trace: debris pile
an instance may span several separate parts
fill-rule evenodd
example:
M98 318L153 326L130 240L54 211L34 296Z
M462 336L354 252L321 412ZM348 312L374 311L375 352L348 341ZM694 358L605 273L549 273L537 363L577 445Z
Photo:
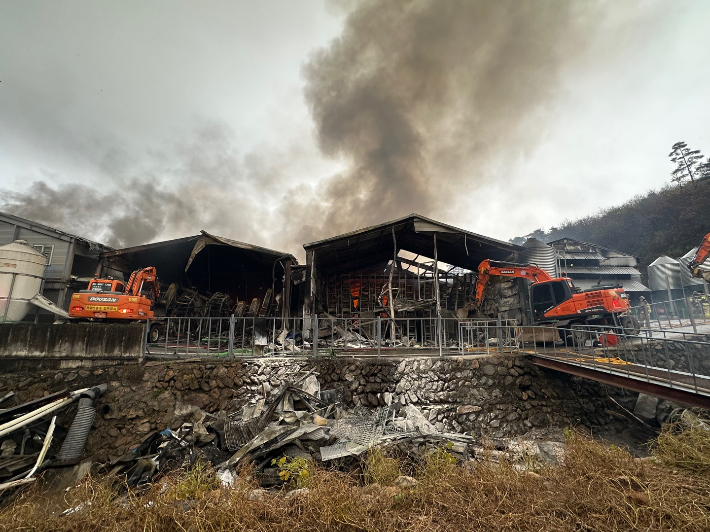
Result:
M70 392L66 390L0 411L0 494L13 488L34 482L38 471L49 464L73 464L83 454L86 441L96 413L93 404L94 400L105 393L107 384ZM73 422L66 433L56 424L57 412L65 409L78 400L78 408ZM11 391L0 402L4 402L14 395Z
M415 406L396 403L371 409L360 406L348 410L344 404L344 389L321 390L313 369L295 382L285 382L268 400L261 398L233 412L204 413L202 420L192 424L184 424L177 432L169 429L149 435L139 446L109 465L107 471L125 476L130 486L147 483L159 472L193 463L200 457L212 463L225 483L234 476L234 470L244 464L252 464L263 487L282 485L284 478L278 466L286 460L305 460L309 462L320 462L346 469L358 463L358 457L373 447L395 446L411 455L424 453L445 446L457 460L465 461L474 457L476 440L468 435L440 433Z

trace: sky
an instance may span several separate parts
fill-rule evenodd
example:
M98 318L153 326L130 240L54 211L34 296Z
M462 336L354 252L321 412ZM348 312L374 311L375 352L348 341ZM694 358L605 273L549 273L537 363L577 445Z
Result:
M250 1L21 1L0 2L0 209L121 248L205 231L303 256L302 244L415 212L484 235L504 240L596 212L668 183L673 167L668 158L671 145L680 140L710 156L709 101L710 3L703 0L592 1L432 0Z

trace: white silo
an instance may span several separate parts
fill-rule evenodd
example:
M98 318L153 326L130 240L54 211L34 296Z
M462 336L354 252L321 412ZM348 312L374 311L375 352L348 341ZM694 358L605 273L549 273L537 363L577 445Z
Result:
M33 304L29 301L39 294L46 265L46 258L24 240L17 240L9 244L0 247L0 323L20 321L28 312Z

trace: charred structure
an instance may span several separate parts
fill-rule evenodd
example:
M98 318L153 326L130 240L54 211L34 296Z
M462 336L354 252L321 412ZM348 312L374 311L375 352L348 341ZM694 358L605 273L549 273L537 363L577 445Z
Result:
M486 237L432 220L416 214L306 245L306 287L304 314L305 319L318 315L347 320L358 329L358 334L371 339L375 333L373 326L375 318L384 319L386 329L382 334L391 341L423 346L435 343L436 332L427 318L467 318L473 307L477 266L485 259L517 262L520 250L518 246ZM524 297L520 297L520 280L506 280L491 284L490 290L497 293L482 310L482 314L521 322L525 312Z
M202 231L199 235L106 252L101 255L98 269L100 276L111 270L123 272L125 277L137 269L152 266L156 268L160 284L160 297L156 305L156 314L181 317L218 316L266 316L287 317L297 309L298 299L292 299L292 267L298 264L296 259L289 254L236 241Z

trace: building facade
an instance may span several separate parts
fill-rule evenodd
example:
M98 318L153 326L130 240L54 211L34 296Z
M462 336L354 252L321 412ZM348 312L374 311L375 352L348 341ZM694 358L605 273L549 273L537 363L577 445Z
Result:
M0 213L0 245L5 245L17 240L25 240L47 258L47 264L41 293L60 307L67 310L72 293L85 288L89 280L97 270L99 254L113 249L102 244L74 235L7 213ZM38 309L26 316L25 321L54 321L54 315L46 311Z
M558 269L562 274L572 279L575 285L583 290L588 290L599 286L614 285L620 285L629 296L633 305L637 304L639 296L650 294L650 289L641 282L641 273L637 268L638 260L632 255L614 250L598 245L566 238L547 243L557 251Z

